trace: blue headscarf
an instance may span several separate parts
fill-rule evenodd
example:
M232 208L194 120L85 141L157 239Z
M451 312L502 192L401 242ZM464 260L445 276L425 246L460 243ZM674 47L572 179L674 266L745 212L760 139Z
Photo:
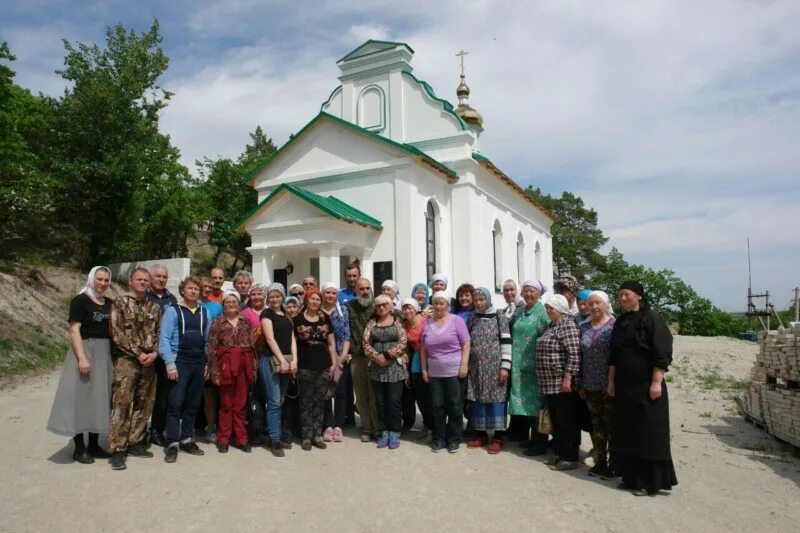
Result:
M576 295L576 299L580 301L586 301L592 291L589 289L582 289L578 291Z
M419 282L414 285L411 290L410 297L416 299L415 294L417 289L420 288L424 289L426 294L426 298L424 304L421 305L423 308L428 305L429 305L430 301L430 292L429 288L427 284L423 282Z

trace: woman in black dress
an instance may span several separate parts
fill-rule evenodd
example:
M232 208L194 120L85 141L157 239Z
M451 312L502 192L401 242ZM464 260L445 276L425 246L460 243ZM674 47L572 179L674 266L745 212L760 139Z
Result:
M621 285L618 295L624 312L617 320L612 331L608 394L614 398L614 418L611 443L613 468L623 478L621 488L630 489L636 495L654 495L660 490L670 490L677 482L670 450L669 410L667 388L664 375L672 361L672 336L662 319L648 305L642 283L628 280Z

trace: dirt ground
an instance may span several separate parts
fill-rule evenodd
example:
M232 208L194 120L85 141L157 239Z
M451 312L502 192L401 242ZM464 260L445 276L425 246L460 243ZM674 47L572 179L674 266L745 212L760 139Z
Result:
M180 456L176 465L165 465L160 449L154 459L129 458L127 471L114 472L105 461L86 466L71 463L72 444L44 430L58 377L57 371L40 374L4 387L0 392L0 452L2 458L0 531L94 530L137 531L207 531L221 527L231 530L294 531L408 531L418 529L460 531L514 530L629 531L733 531L758 530L796 531L800 516L800 462L786 447L736 416L731 398L739 380L746 378L755 356L756 345L729 339L675 337L675 369L670 374L673 452L679 484L668 496L636 497L615 488L617 483L588 478L586 467L567 473L550 472L538 459L523 457L515 446L494 457L481 450L461 450L457 455L431 453L411 431L397 451L377 450L373 444L361 444L352 430L343 443L305 453L296 445L282 460L257 447L249 456L234 448L225 456L204 443L205 457ZM583 452L589 450L588 436L584 435Z

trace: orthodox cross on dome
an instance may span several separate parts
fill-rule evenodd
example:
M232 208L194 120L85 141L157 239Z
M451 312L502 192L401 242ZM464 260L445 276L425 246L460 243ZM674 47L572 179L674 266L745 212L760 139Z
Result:
M459 104L454 111L467 123L480 129L482 125L483 120L480 114L474 109L469 106L468 102L470 90L465 81L465 73L464 56L470 53L461 49L456 55L460 60L461 73L460 74L460 82L457 88L457 95Z
M465 75L464 56L468 54L469 52L463 50L463 49L458 53L457 52L456 57L460 57L461 75L462 79Z

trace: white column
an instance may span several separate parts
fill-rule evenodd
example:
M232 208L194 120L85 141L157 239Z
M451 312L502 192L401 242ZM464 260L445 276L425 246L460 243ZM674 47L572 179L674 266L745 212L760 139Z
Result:
M340 253L343 245L335 243L329 243L322 245L318 248L319 252L319 273L320 277L319 282L320 286L329 281L338 284L340 277Z
M361 276L368 279L374 283L374 280L372 279L373 271L373 261L372 257L373 249L371 248L363 248L362 255L360 262ZM375 287L373 287L373 292L375 291Z
M252 272L254 281L259 283L268 284L272 282L272 267L270 259L271 253L268 249L257 249L251 251L253 263L252 264Z

